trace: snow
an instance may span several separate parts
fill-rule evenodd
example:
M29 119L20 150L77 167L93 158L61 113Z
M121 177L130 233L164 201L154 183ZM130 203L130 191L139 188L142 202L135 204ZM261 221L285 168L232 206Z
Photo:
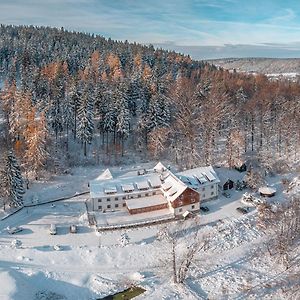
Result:
M2 271L4 270L1 268L0 269L0 280L1 284L0 295L0 299L4 300L8 300L11 299L11 298L16 291L16 283L15 279L11 276L10 272L6 271Z
M245 191L229 190L230 198L222 196L205 204L209 208L209 212L198 214L200 224L194 225L194 219L173 221L165 224L113 231L97 232L95 227L89 227L85 202L88 195L83 195L56 202L54 207L49 203L22 209L4 220L0 221L0 299L18 300L57 299L97 299L125 289L132 283L137 283L147 291L136 299L245 299L249 298L248 287L262 283L266 284L282 271L280 266L267 259L262 260L263 253L256 255L266 236L256 226L257 216L255 207L248 215L240 215L236 210ZM169 247L167 243L156 238L159 231L165 226L179 226L186 223L186 239L191 238L193 230L211 234L211 248L196 259L192 268L192 273L183 287L172 284L168 266L163 263L169 259ZM101 169L92 167L71 170L73 175L58 176L44 182L39 182L31 186L26 196L30 203L31 195L38 194L40 201L44 202L65 196L71 196L86 189L89 181L97 177ZM139 218L159 219L167 214L165 210L142 214L130 215L124 211L95 214L99 227L122 223L139 221ZM276 188L275 201L284 198L288 193L293 194L299 192L299 179L294 179L292 188L285 194L280 180L288 175L267 177L267 183ZM271 290L267 293L255 288L253 299L286 299L282 289ZM21 226L24 230L13 235L7 233L6 227ZM123 248L119 242L123 233L128 235L129 243ZM48 231L50 224L57 225L57 235L51 236ZM72 223L78 226L78 233L74 234L69 233L69 227ZM18 247L11 246L14 239L22 242ZM115 168L114 174L128 172ZM61 251L54 251L54 245L60 245ZM288 177L293 180L294 174Z
M120 227L126 225L146 224L155 221L170 219L175 218L168 208L166 209L162 209L154 211L136 214L131 215L126 211L118 211L102 213L96 213L95 215L97 222L98 228L105 228L106 225L113 226L118 226Z
M135 184L143 185L149 181L151 185L151 189L148 184L149 191L157 191L157 183L152 186L151 182L159 183L158 184L159 187L162 184L159 178L159 174L153 173L148 173L148 174L137 176L138 175L128 177L122 176L111 180L97 181L90 181L90 193L92 198L97 198L106 197L109 192L115 193L115 197L120 197L128 195L128 191L131 194L140 194L141 192L139 188L135 188Z
M205 167L201 167L183 171L177 174L180 175L181 175L198 178L202 185L209 181L210 183L212 182L219 183L220 181L217 175L212 166L209 166Z
M107 169L95 179L95 181L99 181L113 179L113 177L109 169Z
M165 199L163 195L152 195L154 196L150 196L141 198L137 198L129 199L125 200L128 209L132 209L143 208L149 207L157 205L166 204L168 203L166 199Z
M272 195L276 193L276 189L274 188L269 187L267 186L263 186L265 187L260 187L258 191L259 191L259 193L266 195Z

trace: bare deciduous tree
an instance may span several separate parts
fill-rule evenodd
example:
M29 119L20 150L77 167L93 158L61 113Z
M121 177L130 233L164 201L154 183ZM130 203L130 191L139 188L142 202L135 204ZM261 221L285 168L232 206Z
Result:
M187 278L189 274L190 269L193 263L197 257L199 253L205 252L209 247L209 235L206 233L201 233L199 229L199 225L196 220L192 225L185 228L185 224L184 223L173 226L163 227L158 233L158 239L162 241L166 241L168 246L167 250L168 254L168 259L164 262L167 269L171 271L174 283L182 284Z

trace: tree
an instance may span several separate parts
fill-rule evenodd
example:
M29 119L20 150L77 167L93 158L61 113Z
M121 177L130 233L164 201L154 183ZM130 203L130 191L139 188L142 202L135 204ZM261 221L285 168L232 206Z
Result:
M209 248L209 235L205 233L200 233L198 226L199 226L198 222L194 221L192 225L191 224L185 225L184 223L173 226L163 227L158 233L158 239L162 241L166 241L168 244L168 251L169 257L164 261L166 268L171 270L174 283L182 284L186 280L192 266L196 258L201 252L206 252Z
M49 154L45 149L46 144L47 130L47 125L44 114L41 114L39 119L35 119L34 110L32 114L32 119L27 128L26 133L26 144L27 148L26 148L24 157L25 161L26 173L31 172L37 180L38 173L44 165L47 158Z
M94 128L94 113L93 108L94 104L94 100L92 96L89 92L87 88L86 88L82 96L78 109L78 123L77 136L84 146L84 156L87 156L87 144L90 144L92 140Z
M228 166L231 168L235 166L238 166L240 161L241 161L241 154L243 153L244 145L244 138L240 131L236 129L230 132L226 143L227 157Z
M121 234L120 241L120 246L123 247L127 246L129 244L130 240L128 234L125 232Z
M23 180L20 168L20 166L12 150L7 153L5 167L5 172L3 180L4 180L3 186L7 197L7 201L10 206L19 207L23 206L23 197L24 191L23 184Z
M116 121L116 127L117 133L120 137L122 146L122 155L123 157L124 149L124 140L128 139L130 127L130 115L128 107L128 101L127 96L125 90L125 85L123 84L122 86L115 91L113 100L116 106L116 112L117 116Z

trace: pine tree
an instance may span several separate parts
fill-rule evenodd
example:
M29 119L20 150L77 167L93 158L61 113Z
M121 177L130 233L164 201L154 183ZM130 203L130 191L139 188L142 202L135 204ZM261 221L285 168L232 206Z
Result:
M124 144L124 140L128 138L129 134L130 126L130 114L128 106L128 99L126 91L127 91L127 85L123 81L115 91L114 90L113 97L112 101L113 100L115 107L117 117L116 120L116 125L117 137L121 140L122 148L122 154L123 156Z
M78 109L78 123L77 136L84 146L84 156L87 156L87 144L91 144L93 135L94 127L94 113L93 109L94 105L94 99L92 95L89 91L87 87L82 96Z
M19 207L23 206L23 193L24 195L23 180L19 164L13 152L9 151L6 158L5 174L4 181L4 185L6 189L8 197L8 202L10 206Z

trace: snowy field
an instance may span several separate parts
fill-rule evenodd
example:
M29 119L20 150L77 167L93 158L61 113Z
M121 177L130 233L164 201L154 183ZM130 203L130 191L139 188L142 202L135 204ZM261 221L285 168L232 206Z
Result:
M209 250L204 253L200 253L192 267L190 276L185 285L180 286L172 284L171 267L168 263L170 255L170 246L166 241L157 239L157 234L166 225L159 225L134 229L96 233L95 229L88 226L85 202L86 196L79 196L67 200L26 208L0 222L0 280L1 284L0 299L22 299L26 300L49 299L97 299L126 288L131 284L138 284L147 290L136 299L285 299L281 289L270 291L270 295L260 288L260 284L269 282L280 269L267 260L262 262L256 254L265 235L256 228L256 212L255 208L248 215L240 215L236 208L243 205L239 202L243 193L232 190L229 198L222 196L215 200L204 204L211 210L205 213L201 212L196 218L201 220L197 226L194 219L184 221L188 230L185 238L189 238L195 230L211 233L211 245ZM103 170L95 169L74 171L73 175L60 176L49 182L34 184L31 193L39 193L39 199L45 200L68 195L85 189L88 180L95 178ZM272 177L269 182L279 190L278 198L282 197L282 187L280 187L280 177ZM7 233L6 227L21 226L24 230L13 235ZM57 224L57 235L49 235L49 224ZM128 246L119 242L124 231L128 236ZM69 227L72 223L78 225L78 233L69 233ZM249 292L249 286L259 285L254 295ZM167 226L182 226L182 221L167 223ZM60 250L55 250L54 245L60 245ZM15 240L22 243L17 247ZM115 169L121 173L127 170ZM28 200L33 194L27 194Z

